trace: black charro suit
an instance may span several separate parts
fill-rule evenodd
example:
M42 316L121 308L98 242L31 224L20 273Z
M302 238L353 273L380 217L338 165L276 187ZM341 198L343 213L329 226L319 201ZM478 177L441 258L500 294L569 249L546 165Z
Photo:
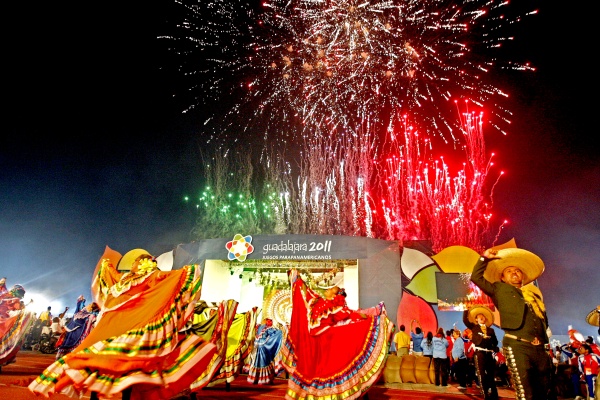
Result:
M481 390L486 400L498 400L498 394L495 380L496 370L496 361L494 357L494 352L499 343L494 330L491 326L486 328L486 332L484 333L481 326L477 323L473 323L468 319L469 309L463 313L463 322L472 331L472 343L476 346L474 358L476 373L479 380Z
M537 400L547 400L550 387L550 382L552 363L546 346L549 342L547 334L547 317L539 318L535 313L532 307L525 301L521 289L503 282L491 282L484 278L484 272L490 259L480 257L474 267L470 279L485 293L490 296L500 315L500 325L505 333L503 340L504 354L511 372L516 399ZM541 345L534 345L530 343L536 339L540 341ZM521 339L514 339L506 336L511 335Z

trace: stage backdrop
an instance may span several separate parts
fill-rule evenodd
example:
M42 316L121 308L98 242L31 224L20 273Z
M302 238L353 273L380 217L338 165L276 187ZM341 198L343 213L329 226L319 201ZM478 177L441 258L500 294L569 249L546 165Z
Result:
M465 329L462 319L463 309L474 303L490 303L474 289L464 292L463 287L468 283L471 271L479 255L474 250L461 246L451 246L434 255L428 241L389 241L371 238L328 235L262 235L255 236L240 234L232 238L210 239L179 245L170 254L159 256L159 269L176 269L188 264L199 264L203 270L203 299L211 302L232 298L240 302L239 313L253 306L260 306L259 302L264 299L263 307L274 303L281 304L281 315L290 314L284 293L287 280L285 268L296 265L314 265L318 271L314 275L320 275L338 260L340 265L350 265L328 285L340 283L348 290L347 303L352 308L365 308L374 306L383 300L389 316L398 328L403 323L409 332L414 319L418 322L424 332L435 332L438 327ZM261 260L267 265L278 265L279 276L269 278L283 283L277 289L257 288L256 281L250 281L251 272ZM448 279L463 283L458 290L448 283ZM495 323L499 325L499 316L494 309ZM497 335L502 336L501 330L497 328ZM516 247L512 240L508 245Z
M241 240L237 236L236 246L241 242L246 242L246 249L250 246L252 251L240 257L243 261L236 259L230 250L234 238L209 239L180 245L173 251L173 270L188 264L198 264L205 268L207 260L222 260L242 269L245 262L255 263L262 259L267 263L272 263L278 260L284 265L296 261L313 261L317 264L337 260L357 260L358 270L357 283L353 283L346 277L344 284L351 297L356 284L358 293L358 307L363 308L372 307L383 301L390 317L395 323L402 294L402 273L400 265L401 253L400 244L396 241L389 241L369 238L331 235L260 235L254 236L241 233ZM231 270L231 281L238 279L237 270ZM203 292L208 289L203 281ZM227 288L223 288L223 293L227 293ZM349 306L355 306L349 302Z

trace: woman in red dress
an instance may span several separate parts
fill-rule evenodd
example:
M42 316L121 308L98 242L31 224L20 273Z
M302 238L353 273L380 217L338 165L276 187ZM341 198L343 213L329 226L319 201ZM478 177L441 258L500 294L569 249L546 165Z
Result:
M323 298L304 283L297 270L293 269L290 273L290 281L292 285L292 313L289 331L285 344L282 350L284 366L289 374L288 387L286 395L287 400L355 399L365 394L368 390L379 378L384 368L395 327L387 316L383 303L370 309L357 311L349 309L345 300L345 291L336 286L326 290Z
M26 310L22 300L25 294L25 289L20 285L15 285L9 290L6 289L5 284L6 277L0 280L0 368L5 365L15 362L16 356L21 347L23 340L33 323L35 319L34 313L30 311Z

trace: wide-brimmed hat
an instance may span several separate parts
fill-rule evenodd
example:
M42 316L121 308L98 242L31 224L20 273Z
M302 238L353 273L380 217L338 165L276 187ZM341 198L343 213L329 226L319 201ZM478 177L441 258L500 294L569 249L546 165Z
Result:
M143 249L134 249L127 252L120 260L117 265L117 271L130 271L134 262L139 256L144 255L153 256L149 252Z
M505 248L497 251L496 255L488 264L484 274L484 278L491 282L496 282L501 281L502 273L507 267L516 267L520 269L523 274L523 285L530 283L538 278L544 272L544 264L540 257L529 251L518 248Z
M486 306L481 305L477 305L469 309L468 314L468 320L474 324L479 324L476 320L476 316L480 314L484 315L485 319L485 325L489 328L494 322L494 316L492 310Z
M591 325L594 326L600 327L600 306L590 311L586 317L586 322Z

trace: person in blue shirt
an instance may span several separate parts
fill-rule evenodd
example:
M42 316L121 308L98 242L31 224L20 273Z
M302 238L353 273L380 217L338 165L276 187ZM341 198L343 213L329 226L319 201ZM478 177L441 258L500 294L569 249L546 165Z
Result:
M417 356L422 356L423 354L422 342L424 337L421 327L418 321L415 319L411 321L411 329L410 334L413 344L413 354ZM415 322L417 326L413 328Z
M433 335L431 331L428 331L426 337L422 340L421 345L423 352L423 356L425 356L431 358L433 357Z
M465 349L465 344L461 337L461 331L455 328L452 332L452 337L454 341L451 354L453 363L452 364L455 375L458 381L459 385L458 389L462 390L466 389L466 385L468 368L468 361Z
M449 343L445 335L444 329L441 326L432 340L433 344L433 359L435 374L435 386L447 386L448 380L448 362L447 348L449 347Z

